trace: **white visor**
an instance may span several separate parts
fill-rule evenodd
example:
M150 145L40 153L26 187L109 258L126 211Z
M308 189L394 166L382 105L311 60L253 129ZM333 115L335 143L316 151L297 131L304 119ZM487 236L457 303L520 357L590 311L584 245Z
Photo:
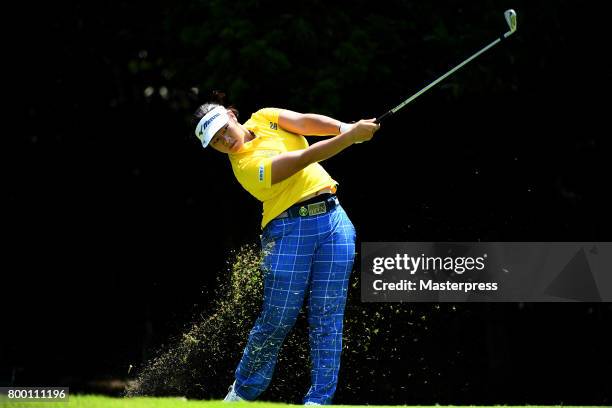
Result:
M201 140L203 148L207 147L210 141L219 130L229 122L229 117L226 110L223 106L217 106L206 114L199 122L196 127L195 132L196 136Z

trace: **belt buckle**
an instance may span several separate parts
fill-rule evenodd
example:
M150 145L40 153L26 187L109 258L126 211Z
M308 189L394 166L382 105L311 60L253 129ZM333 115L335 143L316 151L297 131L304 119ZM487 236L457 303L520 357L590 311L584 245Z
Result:
M300 216L310 216L322 214L327 213L326 204L323 200L321 202L309 204L305 206L300 207L299 212Z

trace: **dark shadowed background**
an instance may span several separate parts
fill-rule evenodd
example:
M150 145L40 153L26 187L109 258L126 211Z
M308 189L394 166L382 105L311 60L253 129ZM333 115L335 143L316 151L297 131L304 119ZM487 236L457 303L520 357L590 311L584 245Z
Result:
M490 50L389 120L369 143L354 146L322 164L340 184L338 194L362 241L610 241L609 158L610 65L597 41L605 35L604 10L568 1L490 1L286 2L234 0L154 3L137 1L26 4L20 14L28 17L14 32L11 66L17 72L4 79L17 88L18 127L5 131L4 231L2 286L4 325L0 331L0 383L19 385L70 385L88 392L88 382L103 379L129 379L128 366L137 366L199 311L205 311L215 296L215 276L223 272L230 251L259 240L261 205L234 180L228 160L215 151L201 150L188 118L213 88L225 91L245 122L253 111L269 106L320 113L348 122L380 115L507 30L502 11L513 7L518 13L518 31L510 40ZM407 354L455 348L465 355L462 366L444 372L454 377L401 376L401 366L390 377L380 375L395 362L373 349L370 388L344 398L341 382L335 401L349 403L523 403L608 404L612 401L602 373L612 369L611 304L458 304L452 324L418 343L399 344ZM392 396L401 388L410 390L403 400ZM431 364L443 367L446 361L433 359Z

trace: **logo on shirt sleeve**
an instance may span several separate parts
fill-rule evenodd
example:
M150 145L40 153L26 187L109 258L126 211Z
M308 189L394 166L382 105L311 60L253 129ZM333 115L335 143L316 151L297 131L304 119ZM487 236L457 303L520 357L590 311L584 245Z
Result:
M264 182L264 165L262 162L259 167L259 180L260 182Z
M274 130L277 130L277 123L272 122L268 122L270 123L270 128Z

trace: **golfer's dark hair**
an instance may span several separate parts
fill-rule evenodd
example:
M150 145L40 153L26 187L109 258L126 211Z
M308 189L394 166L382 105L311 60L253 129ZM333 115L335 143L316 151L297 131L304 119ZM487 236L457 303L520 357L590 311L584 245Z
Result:
M225 106L228 110L232 111L237 118L239 117L239 113L237 109L232 105L226 106L226 100L227 102L226 94L220 91L214 90L211 94L209 101L199 107L193 115L192 120L192 126L196 126L202 117L204 117L207 113L213 109L218 106Z

